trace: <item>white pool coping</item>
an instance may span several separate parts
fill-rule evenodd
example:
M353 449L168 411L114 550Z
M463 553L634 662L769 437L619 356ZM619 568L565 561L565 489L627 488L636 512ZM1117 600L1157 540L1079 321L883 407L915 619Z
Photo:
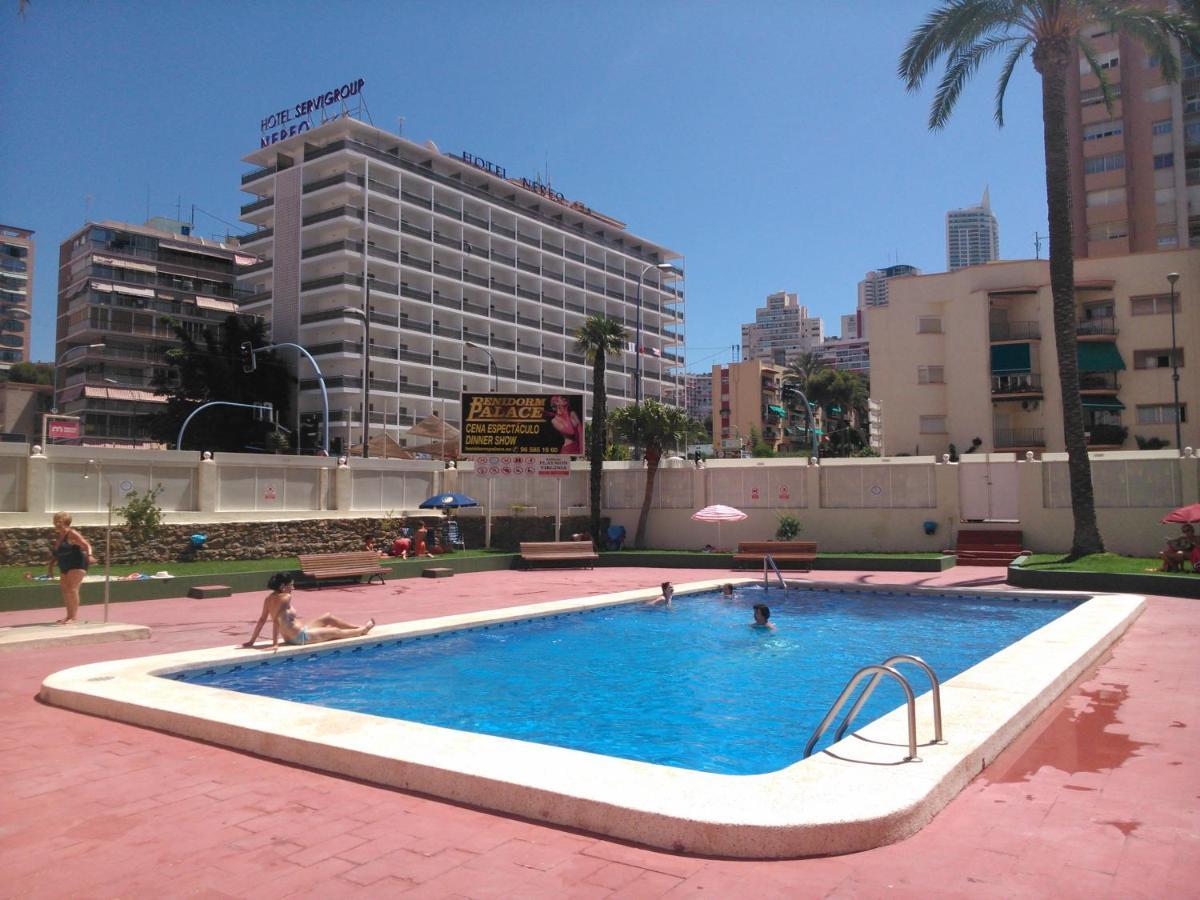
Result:
M1093 597L1087 602L941 685L945 744L933 745L932 705L923 676L914 674L919 762L907 762L907 724L903 706L813 756L771 774L720 775L626 760L597 754L262 697L158 677L178 670L254 661L265 651L226 647L96 663L56 672L44 680L39 697L50 704L215 743L290 763L679 852L746 858L783 858L856 852L900 840L918 831L1118 639L1142 611L1145 599L1135 595L939 588L931 592L981 595ZM381 626L364 638L278 650L279 655L303 655L327 649L644 600L658 592L640 590ZM793 580L789 584L845 591L923 592L917 587L852 585ZM677 594L716 588L727 579L680 584ZM797 757L809 735L797 728Z

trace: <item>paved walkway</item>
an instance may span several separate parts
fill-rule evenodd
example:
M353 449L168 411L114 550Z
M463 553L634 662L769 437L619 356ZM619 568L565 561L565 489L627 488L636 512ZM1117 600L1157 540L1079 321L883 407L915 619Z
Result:
M900 844L843 857L775 862L748 862L677 856L335 777L184 739L42 705L34 699L43 677L58 669L94 661L244 641L260 608L261 592L214 600L164 600L116 605L119 620L151 626L149 641L37 649L0 654L0 897L340 897L504 898L799 897L1194 897L1200 894L1200 693L1195 688L1200 632L1200 602L1157 597L1105 661L1077 683L921 832ZM331 609L349 618L388 622L656 584L712 578L710 571L604 569L586 572L488 573L300 593L295 605L310 616ZM999 570L960 567L934 576L899 573L819 573L828 580L953 585L995 583ZM54 619L50 610L0 614L0 627Z

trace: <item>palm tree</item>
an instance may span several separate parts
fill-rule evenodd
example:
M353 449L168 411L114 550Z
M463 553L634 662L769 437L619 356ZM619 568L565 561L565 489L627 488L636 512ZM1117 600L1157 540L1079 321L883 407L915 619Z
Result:
M576 350L584 355L593 366L592 385L592 415L589 452L590 456L589 494L590 502L590 530L596 547L604 547L600 523L603 463L605 458L607 431L607 400L605 384L606 358L622 351L628 340L628 334L622 324L597 314L588 317L576 332Z
M802 391L806 392L809 379L818 372L829 369L828 361L820 354L812 351L805 351L797 356L793 362L789 365L783 376L785 381L796 385Z
M665 446L686 435L692 421L684 409L649 399L640 404L630 405L614 410L609 420L614 433L621 439L640 442L644 448L644 458L647 467L645 489L634 540L634 547L643 548L648 516L652 501L654 485L663 451Z
M913 33L900 59L899 74L910 91L918 89L928 73L945 57L945 69L932 104L928 124L931 131L944 127L967 81L984 61L998 53L1005 54L995 96L995 121L1003 126L1003 102L1009 80L1018 62L1028 52L1041 79L1049 243L1049 263L1056 348L1063 401L1063 421L1074 525L1070 559L1105 550L1097 524L1078 379L1069 161L1067 156L1066 75L1080 52L1098 78L1108 105L1113 96L1108 79L1082 29L1089 23L1104 23L1109 31L1136 39L1161 61L1162 75L1167 82L1178 79L1179 65L1170 37L1177 37L1194 49L1200 41L1200 17L1195 0L1185 0L1186 13L1174 13L1136 2L1116 4L1110 0L944 0Z

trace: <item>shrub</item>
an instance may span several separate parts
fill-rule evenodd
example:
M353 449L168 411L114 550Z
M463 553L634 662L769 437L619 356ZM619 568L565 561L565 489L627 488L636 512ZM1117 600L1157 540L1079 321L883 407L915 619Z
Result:
M776 540L793 540L801 533L803 526L801 521L795 516L788 514L780 514L778 518L779 523L775 536Z
M126 505L116 510L124 519L130 544L145 544L154 538L162 522L162 510L155 500L164 488L159 485L146 492L131 491L125 495Z

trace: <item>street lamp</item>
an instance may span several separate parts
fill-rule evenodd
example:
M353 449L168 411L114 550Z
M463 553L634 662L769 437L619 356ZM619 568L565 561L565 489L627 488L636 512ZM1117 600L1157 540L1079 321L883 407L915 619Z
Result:
M489 357L493 382L492 391L494 393L498 392L498 368L494 356L490 350L469 340L465 342L465 346L483 352Z
M1170 284L1171 343L1171 360L1174 403L1174 410L1176 445L1177 449L1182 452L1181 430L1179 396L1179 381L1176 338L1175 306L1176 298L1176 284L1180 277L1178 273L1169 273L1166 277Z
M79 345L69 348L59 356L54 366L53 391L51 413L58 414L57 398L58 390L58 376L59 368L68 355L80 350L103 349L106 345L101 342L84 345Z
M650 263L643 267L638 276L636 300L635 339L635 377L634 386L635 404L640 405L643 399L642 380L642 348L641 344L642 336L642 299L643 283L645 274L652 269L656 269L665 274L672 274L676 276L682 276L682 271L670 263Z

